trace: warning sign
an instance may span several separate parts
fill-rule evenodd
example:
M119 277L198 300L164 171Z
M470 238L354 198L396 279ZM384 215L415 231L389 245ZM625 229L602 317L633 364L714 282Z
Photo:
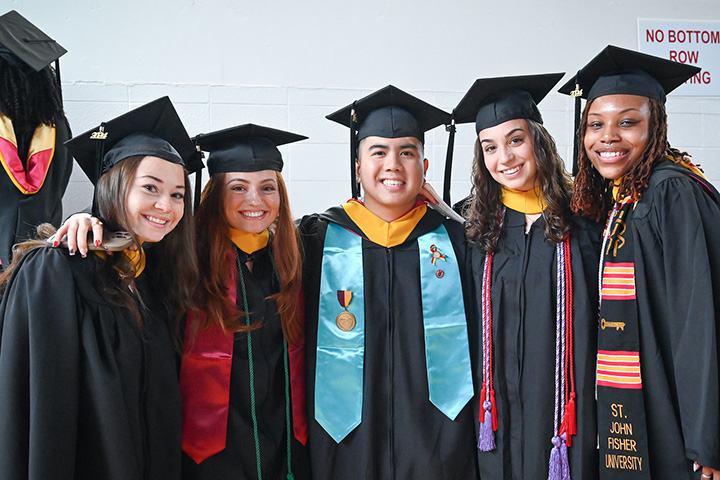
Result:
M697 74L673 92L673 95L700 96L720 96L720 22L712 21L638 19L638 51L665 58L682 63L693 64L703 69Z

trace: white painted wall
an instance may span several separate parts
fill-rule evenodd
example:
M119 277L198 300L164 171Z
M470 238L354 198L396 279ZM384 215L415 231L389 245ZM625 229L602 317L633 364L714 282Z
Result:
M86 0L0 0L0 13L15 8L70 51L60 60L66 110L75 134L160 96L170 95L191 135L250 122L293 131L311 137L308 141L282 147L294 213L299 216L345 201L349 197L348 130L323 118L327 114L389 83L450 111L477 77L568 71L567 78L608 44L637 49L637 18L720 20L719 0L617 0L593 1L453 0L442 2L426 0L368 0L361 2L307 0L303 2L284 0L119 0L111 3ZM669 96L670 143L690 152L716 185L720 183L720 98ZM568 162L572 151L572 99L553 93L540 106L546 124ZM468 192L474 125L461 125L456 138L453 197L458 200ZM426 153L431 163L429 179L440 191L447 136L441 127L427 134ZM90 203L91 187L78 167L64 200L66 211L74 211Z

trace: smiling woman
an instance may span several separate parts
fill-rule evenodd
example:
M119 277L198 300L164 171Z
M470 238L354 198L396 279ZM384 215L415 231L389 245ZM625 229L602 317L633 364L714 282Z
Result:
M224 200L224 212L225 218L231 228L251 233L260 233L266 230L274 223L279 211L281 199L278 190L278 173L270 169L256 172L233 172L224 174L225 189Z
M594 316L597 306L594 284L598 244L596 223L572 215L570 208L570 182L552 137L545 128L537 105L563 75L554 74L478 79L455 109L456 123L474 122L477 136L473 166L473 192L464 207L467 216L466 233L470 244L477 313L481 332L476 343L481 346L475 382L480 393L475 403L478 432L478 461L481 478L505 479L526 478L570 478L590 480L597 477L596 430L594 419Z
M601 272L597 379L598 425L601 478L659 478L688 479L707 478L720 479L719 378L720 254L717 239L720 234L720 197L685 153L671 147L667 138L666 95L697 73L700 69L609 45L560 90L565 94L573 90L588 98L580 126L581 149L572 205L577 212L598 219L606 219L600 262Z
M597 98L588 110L587 119L583 141L584 148L592 164L603 177L611 179L618 179L624 176L646 150L650 137L650 131L649 126L651 118L650 99L641 96L631 95L608 95Z
M134 245L112 256L100 253L85 260L72 256L64 249L48 248L44 241L21 245L9 271L0 280L5 289L0 309L0 470L9 477L20 479L67 478L144 479L179 479L181 413L175 343L179 320L188 305L196 273L189 187L185 164L195 158L195 150L167 97L139 108L69 141L68 147L95 185L93 213L113 229L128 230ZM96 140L104 134L109 140Z
M183 476L186 480L209 478L220 480L296 478L300 480L309 478L303 391L296 389L302 385L303 328L300 311L301 256L297 231L292 219L286 187L281 172L284 163L277 146L302 140L306 137L270 128L248 124L194 137L198 147L209 152L208 165L210 179L203 192L202 201L196 215L200 281L194 297L197 307L187 317L180 381L183 403Z

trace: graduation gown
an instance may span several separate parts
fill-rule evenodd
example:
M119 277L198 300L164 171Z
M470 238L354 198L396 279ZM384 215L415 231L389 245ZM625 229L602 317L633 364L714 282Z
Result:
M157 296L142 274L137 278L137 285L149 310L143 312L142 332L126 309L110 304L96 285L96 268L102 260L93 254L87 258L71 257L64 250L41 247L28 253L14 272L0 305L0 478L11 480L85 479L124 480L171 480L180 478L180 438L181 412L176 355L163 308L155 303Z
M62 200L72 171L73 159L62 143L70 138L70 126L64 117L56 124L55 151L41 189L33 194L25 194L16 187L4 168L0 168L0 261L3 267L9 265L11 258L11 250L13 245L29 238L34 237L37 225L44 222L51 223L58 228L62 220ZM19 150L26 155L32 134L32 129L26 132L16 131Z
M262 476L263 480L285 480L287 475L287 437L286 404L283 335L280 317L277 312L275 301L266 298L280 291L280 285L275 277L271 257L272 249L268 246L249 255L240 251L251 322L255 324L262 322L262 326L251 331L255 388L255 406L258 423ZM198 464L183 452L183 480L211 479L218 480L258 479L251 404L247 332L236 332L234 336L226 444L224 449ZM310 479L307 449L296 438L291 429L291 455L293 474L297 480ZM242 296L238 287L238 308L244 312ZM252 272L247 268L246 261L252 261ZM229 257L234 260L235 254L234 249Z
M362 422L338 444L315 420L314 403L319 294L324 241L329 221L364 236L359 228L339 206L322 213L304 217L300 226L305 253L304 280L306 303L306 342L309 445L313 475L319 479L365 479L379 480L419 478L456 480L478 478L475 460L476 440L473 425L471 400L452 422L429 401L421 300L419 255L417 238L444 223L453 244L461 272L466 272L464 231L461 225L447 220L435 211L429 209L403 243L390 249L362 238L365 306L365 341ZM458 292L457 297L446 301L464 301L464 292Z
M651 175L649 183L626 222L627 228L632 231L642 387L646 418L650 474L652 478L700 479L700 472L693 472L693 462L720 470L720 361L718 353L720 342L720 232L720 209L695 181L682 172L656 169Z
M487 452L477 450L481 478L515 480L547 477L554 427L556 312L556 244L546 239L544 216L539 217L525 235L525 214L506 207L503 230L493 257L491 295L493 314L493 378L498 413L498 429L495 433L497 449ZM574 305L574 349L577 420L578 433L572 439L572 447L568 449L571 478L579 480L597 479L596 419L594 387L597 320L597 269L601 228L583 218L575 218L570 236ZM478 248L471 248L474 294L479 319L482 298L482 278L484 255ZM476 392L480 391L483 379L481 354L476 372ZM475 420L479 427L481 400L474 402ZM476 344L482 345L481 335Z

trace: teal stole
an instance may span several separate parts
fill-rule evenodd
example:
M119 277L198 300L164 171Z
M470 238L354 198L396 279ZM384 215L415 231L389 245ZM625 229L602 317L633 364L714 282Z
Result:
M365 348L364 287L362 237L335 224L329 222L324 244L320 290L316 357L315 400L315 419L338 444L362 421L364 354ZM420 262L421 290L429 400L450 419L454 420L474 394L472 380L468 337L459 266L445 226L441 225L436 229L417 238ZM345 314L342 308L354 316L354 324L351 329L340 317ZM343 301L348 292L352 294L350 301Z

